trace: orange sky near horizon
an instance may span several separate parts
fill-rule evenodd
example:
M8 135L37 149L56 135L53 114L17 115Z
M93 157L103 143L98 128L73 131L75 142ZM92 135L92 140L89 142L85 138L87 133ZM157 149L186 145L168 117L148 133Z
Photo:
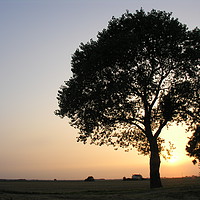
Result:
M164 1L152 0L148 1L144 0L139 1L103 0L99 1L81 0L72 1L56 0L27 1L23 0L0 0L0 21L1 27L0 38L1 42L0 49L0 64L1 68L0 79L1 94L0 115L0 179L36 179L81 180L91 175L95 178L117 179L124 177L130 177L134 173L140 173L145 177L149 177L149 157L140 155L136 150L126 152L122 149L115 151L113 147L89 145L76 142L77 130L69 126L68 119L61 119L53 114L57 107L57 102L56 98L59 87L72 75L70 69L71 56L82 41L87 42L91 38L95 38L98 32L107 27L107 23L113 16L118 17L128 10L134 12L142 7L146 11L153 9L164 10L168 12L173 12L173 16L179 18L179 21L188 25L189 29L200 27L200 14L199 10L200 0L172 0ZM177 177L199 175L200 170L197 165L192 165L192 158L186 157L185 146L191 133L185 133L184 127L175 125L162 132L161 137L175 144L174 156L171 161L161 160L161 177Z

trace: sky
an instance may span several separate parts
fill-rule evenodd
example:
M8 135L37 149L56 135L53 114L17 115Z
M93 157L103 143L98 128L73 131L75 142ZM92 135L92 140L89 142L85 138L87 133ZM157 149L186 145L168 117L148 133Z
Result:
M95 178L103 178L107 179L129 177L134 173L140 173L145 177L149 177L149 156L138 155L136 150L126 152L122 149L115 151L112 147L89 145L75 142L79 131L71 127L67 118L62 119L54 115L54 110L58 109L56 96L60 86L73 75L70 70L71 57L81 42L85 43L91 39L95 39L98 32L107 27L107 23L113 16L119 17L128 10L134 12L142 7L146 12L152 9L161 10L172 12L174 17L192 29L200 26L199 0L103 0L0 0L0 92L1 96L0 111L0 179L61 179L80 179L84 179L91 174ZM191 133L186 133L184 127L175 125L163 131L161 136L175 144L173 159L166 161L162 159L161 168L161 177L176 177L198 175L200 170L191 163L192 159L186 156L185 147Z

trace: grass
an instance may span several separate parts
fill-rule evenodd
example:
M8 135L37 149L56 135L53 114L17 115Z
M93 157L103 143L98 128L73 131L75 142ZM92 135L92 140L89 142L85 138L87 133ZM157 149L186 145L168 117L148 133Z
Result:
M187 178L181 179L162 179L164 188L154 189L149 189L149 180L141 181L131 181L111 180L90 182L76 181L12 181L0 181L0 200L65 200L63 199L72 200L81 200L85 199L90 200L110 200L114 199L119 200L152 200L150 199L159 200L172 200L176 199L187 200L200 200L200 178Z

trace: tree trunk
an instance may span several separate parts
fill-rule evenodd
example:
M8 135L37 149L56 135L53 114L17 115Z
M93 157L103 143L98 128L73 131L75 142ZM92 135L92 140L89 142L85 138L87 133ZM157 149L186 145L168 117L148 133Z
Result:
M154 140L150 142L151 153L150 158L150 188L157 188L162 187L162 183L161 182L159 170L160 168L160 162L161 164L160 158L157 142L157 140L156 139L152 139Z

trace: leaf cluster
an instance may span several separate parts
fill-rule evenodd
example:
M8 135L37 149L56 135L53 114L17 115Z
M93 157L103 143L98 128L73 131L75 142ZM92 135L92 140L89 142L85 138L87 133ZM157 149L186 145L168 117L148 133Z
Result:
M197 126L197 127L194 133L189 139L189 141L186 147L186 151L187 151L189 156L192 157L194 157L193 163L196 164L198 162L200 162L200 126Z

